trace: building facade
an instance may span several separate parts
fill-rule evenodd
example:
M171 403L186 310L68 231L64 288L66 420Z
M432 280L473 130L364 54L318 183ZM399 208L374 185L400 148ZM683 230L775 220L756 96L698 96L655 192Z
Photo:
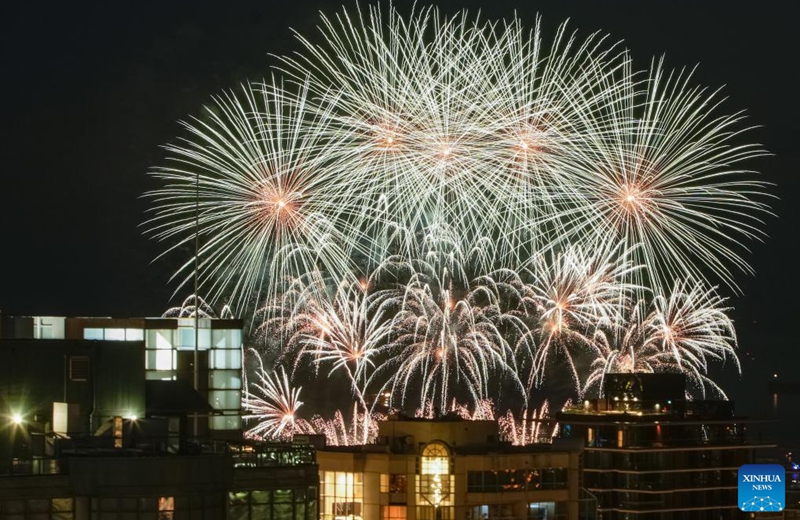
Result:
M734 416L733 403L726 401L688 401L685 397L685 382L681 374L607 374L602 398L589 400L558 413L562 437L578 439L584 444L584 485L598 499L598 518L605 520L719 520L749 518L749 514L739 512L737 504L737 478L739 466L755 462L755 450L774 446L749 441L746 436L747 418Z
M93 343L119 347L111 359L118 359L126 352L134 352L143 359L144 377L135 376L141 386L145 381L183 381L195 388L208 402L211 408L196 429L198 435L209 433L215 438L241 439L242 355L242 320L199 318L124 318L5 317L0 328L0 337L4 338L7 345L13 340L23 342L28 341L32 353L66 342L91 350ZM64 368L64 377L80 386L80 380L72 377L72 369L84 370L88 375L82 380L87 388L91 386L89 376L99 378L108 372L101 369L95 370L96 365L85 358L70 355L67 360L69 366ZM135 410L131 409L125 416L143 415L141 407ZM47 354L43 356L52 362L53 355ZM126 363L139 368L140 363ZM195 363L198 377L195 382ZM114 374L121 375L117 369ZM121 413L125 410L114 410Z
M394 419L379 423L379 439L377 444L364 446L320 447L317 453L320 475L320 519L325 520L574 520L595 518L596 505L594 499L580 488L580 450L557 445L513 446L498 441L497 423L490 421Z
M96 318L5 318L0 336L0 520L316 520L319 515L319 476L313 446L243 442L241 434L241 322L234 320L161 318L124 319ZM194 379L194 366L199 366L199 385Z

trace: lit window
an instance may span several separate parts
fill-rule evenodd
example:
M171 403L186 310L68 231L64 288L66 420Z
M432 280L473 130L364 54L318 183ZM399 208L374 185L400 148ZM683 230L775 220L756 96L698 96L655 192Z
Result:
M382 520L407 520L407 506L395 505L391 505L389 506L383 506Z
M422 460L421 475L436 475L449 474L449 452L446 446L441 443L430 443L423 449L422 456Z
M179 336L178 349L194 349L195 341L195 328L185 328L181 327L178 332Z
M125 341L125 329L121 328L106 328L104 331L104 339L108 341Z
M403 474L381 474L381 492L388 493L407 493L407 475Z
M85 340L104 340L103 328L85 328L83 331L83 336Z
M51 501L52 520L73 520L74 502L72 498L52 498Z
M448 448L442 443L434 442L425 446L422 452L420 468L420 477L417 482L418 504L426 504L430 506L425 506L425 510L430 507L447 509L447 513L441 513L449 515L452 503L450 498L454 491L454 480L450 475L450 454Z
M144 329L126 328L125 331L125 341L144 341Z
M320 473L322 490L321 495L322 509L320 517L323 520L345 519L350 520L362 520L363 486L363 473L357 473L324 471Z
M158 520L173 520L174 516L174 497L159 497L158 506Z

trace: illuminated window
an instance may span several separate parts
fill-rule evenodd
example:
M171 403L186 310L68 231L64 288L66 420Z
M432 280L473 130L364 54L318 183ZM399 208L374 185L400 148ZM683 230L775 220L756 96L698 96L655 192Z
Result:
M125 329L121 328L106 328L104 331L104 339L108 341L125 341Z
M446 446L441 443L430 443L424 448L422 453L421 470L421 475L436 475L449 474L449 452Z
M114 448L118 449L123 447L123 418L120 416L115 416L113 419L112 435L114 439Z
M451 470L450 463L450 454L447 446L439 442L432 442L423 448L420 464L420 475L417 480L417 504L427 504L418 508L416 517L422 520L433 519L442 520L453 518L453 505L452 498L455 486L455 480L450 474Z
M125 337L126 341L144 341L144 329L126 328L125 331Z
M89 340L104 340L104 333L102 328L84 328L83 335L84 339Z
M545 520L555 517L555 502L535 502L533 503L529 503L528 508L528 520Z
M381 492L388 493L398 493L405 494L407 491L407 474L381 474Z
M389 506L382 506L382 514L381 516L382 520L407 520L407 506L401 505L391 505Z
M323 520L362 520L363 488L363 473L358 473L325 471L320 473L322 490L321 495L322 509L320 517Z
M73 498L51 498L51 516L52 520L73 520L74 502Z
M159 497L158 504L158 520L173 520L174 516L174 497L165 497L161 496L163 497Z

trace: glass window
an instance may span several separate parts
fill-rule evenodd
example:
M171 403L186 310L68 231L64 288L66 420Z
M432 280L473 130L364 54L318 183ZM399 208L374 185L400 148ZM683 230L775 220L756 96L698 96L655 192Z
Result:
M110 341L125 341L125 329L121 328L105 328L104 331L104 339Z
M201 328L198 333L199 337L198 336L199 342L199 349L204 350L208 350L211 346L211 329L205 329Z
M151 349L172 349L173 345L173 330L167 329L160 329L156 330L146 330L146 348Z
M104 340L104 333L102 328L84 328L83 333L83 338L86 340Z
M293 494L292 490L274 490L274 502L278 503L293 502Z
M125 337L126 341L144 341L144 329L128 328L125 331Z
M363 473L358 473L325 471L320 473L321 481L321 504L320 519L325 520L334 520L344 518L348 520L362 520L363 482Z
M158 370L171 370L174 366L173 361L176 356L174 352L170 348L170 350L156 350L155 369Z
M271 520L271 506L268 504L259 505L255 504L251 506L251 520Z
M239 409L241 405L241 392L237 390L214 390L209 392L209 402L213 408L217 410L234 409Z
M170 496L163 496L158 498L158 520L173 520L174 516L174 497Z
M210 388L215 389L234 389L238 390L242 388L241 374L241 370L213 370L209 372L209 380Z
M223 349L236 349L240 348L242 344L241 337L241 330L237 329L215 329L211 331L211 342L214 348Z
M209 356L210 357L209 364L210 364L209 369L241 369L241 352L239 349L227 350L221 350L215 349L210 351Z
M441 443L435 442L427 445L423 450L422 456L421 475L436 475L449 474L449 451L445 445Z
M215 415L210 417L210 428L213 430L237 430L241 429L241 417L237 415Z
M251 502L255 504L265 504L270 503L271 499L271 491L251 491Z
M177 348L182 349L193 349L195 344L195 332L194 328L188 328L182 327L178 329L178 341Z
M382 506L382 520L407 520L407 506L395 505L388 506Z
M228 505L245 505L248 503L249 493L246 491L242 491L234 492L232 491L228 493Z
M73 498L52 498L51 501L52 512L69 512L73 511Z
M228 520L249 520L249 510L247 505L232 505L228 507Z

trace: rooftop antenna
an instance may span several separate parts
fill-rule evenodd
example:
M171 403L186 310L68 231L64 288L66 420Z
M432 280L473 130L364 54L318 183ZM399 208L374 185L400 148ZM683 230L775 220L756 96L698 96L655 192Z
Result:
M194 281L194 294L195 306L194 315L195 319L194 328L195 335L194 342L193 367L193 386L195 390L199 392L199 183L200 177L198 169L195 175L195 245L194 271L193 275ZM193 421L193 436L198 438L199 434L198 414L195 410Z

